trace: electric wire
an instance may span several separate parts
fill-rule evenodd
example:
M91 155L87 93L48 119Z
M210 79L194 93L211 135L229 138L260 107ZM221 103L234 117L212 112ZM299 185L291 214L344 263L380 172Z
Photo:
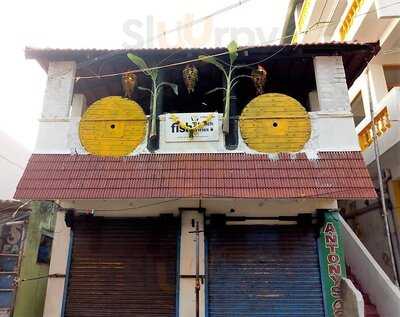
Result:
M61 206L60 204L56 203L62 210L74 209L82 212L86 210L88 214L93 211L95 215L97 211L98 212L105 212L126 211L130 211L159 205L171 202L182 200L186 198L179 198L167 200L160 202L132 207L113 209L99 209L91 208L93 209L77 208L66 208ZM326 196L328 195L342 193L353 192L357 188L347 189L334 190L324 191L317 194L308 194L300 196L295 196L289 198L291 199L299 199L322 198L331 198ZM217 198L212 195L206 195L202 194L201 197L195 199L213 198ZM225 198L238 199L238 197L223 197Z
M99 212L103 212L110 211L114 212L119 211L130 211L144 208L161 205L167 203L175 201L181 200L181 198L176 198L174 199L166 200L159 202L142 205L133 207L122 208L116 209L94 209L96 208L88 209L82 209L78 208L78 210L87 211L88 211L89 214L92 210L94 213ZM72 207L70 208L66 208L57 203L56 204L63 210L74 209L76 209Z
M5 225L6 225L10 222L15 222L24 220L30 216L28 215L22 215L24 216L20 216L16 218L11 217L3 219L0 222L0 226Z
M24 167L12 161L6 157L4 155L0 154L0 158L4 159L4 160L13 165L22 170L24 170Z
M92 76L76 76L77 80L81 79L100 78L111 77L134 72L140 72L158 69L168 68L185 64L201 60L198 58L197 58L187 60L156 67L150 67L146 69L129 71L123 72ZM306 30L288 35L265 42L269 43L289 38L297 34L307 33L309 31L320 24L324 24L324 25L337 22L340 20L336 20L325 22L320 21L322 14L321 15L319 21ZM100 209L94 211L116 211L133 210L166 203L171 201L180 200L178 199L174 199L157 203L130 208L116 209ZM229 6L214 12L214 13L204 17L201 19L205 19L215 15L229 10L251 0L240 1L234 5ZM369 14L385 8L391 7L400 4L400 1L368 11L354 16L354 18ZM346 190L334 191L330 191L313 195L308 195L307 198L322 197L325 195L330 194L349 191L347 188ZM255 63L242 66L249 66L263 62L273 57L285 48L285 46L283 46L271 55ZM168 33L176 31L203 21L199 19L182 26L168 31ZM229 54L229 52L222 52L217 54L209 55L211 57L217 57ZM78 65L81 67L89 61L99 61L100 57L97 57ZM238 52L252 48L252 46L246 46L238 49ZM110 57L109 54L105 54L101 59ZM294 199L301 198L305 198L303 195L298 197L293 197ZM116 52L110 52L114 55L120 53ZM254 48L261 45L253 46ZM165 35L167 31L162 34ZM298 42L296 46L300 44Z
M174 67L182 65L201 61L202 60L199 57L159 66L150 67L143 69L133 70L121 72L105 74L102 75L100 74L93 76L77 76L76 80L99 78L105 78L118 76L129 73L140 73L153 70L157 70ZM329 24L335 23L340 21L340 19L337 20L335 20L324 22L317 22L304 31L297 32L281 37L273 39L258 45L250 46L239 47L237 51L238 52L249 50L249 49L258 47L262 45L266 45L281 40L293 37L295 35L305 34L311 31L315 31L320 24L324 28ZM378 10L394 6L400 4L400 1L384 6L362 13L355 15L354 18L370 14L378 11ZM96 62L102 59L111 57L110 54L114 55L121 54L120 52L111 52L100 57L93 58L88 61ZM208 57L218 57L228 55L229 53L228 51L224 51L224 52L208 55ZM279 50L284 48L285 46Z
M226 8L217 11L210 15L194 21L177 28L164 32L158 35L159 37L164 36L168 33L174 32L187 27L191 26L211 17L237 7L252 0L245 0L243 1L239 1L236 5L232 5ZM130 208L116 209L98 209L94 211L118 211L133 210L162 204L174 201L181 200L178 198L151 204L143 205L135 207ZM351 191L348 189L344 190L334 191L328 191L323 193L319 193L315 195L307 195L307 197L301 196L297 197L293 197L293 199L297 199L302 198L302 199L315 198L317 197L322 198L327 194L340 193ZM36 280L51 277L56 277L59 275L49 274L51 275L38 276L38 277L22 279L20 281L22 282ZM110 75L114 75L115 76L124 74L129 72L122 72L122 73L89 77L76 77L80 79L86 78L111 77ZM390 5L376 9L363 14L357 15L355 17L371 13L380 9L395 5L400 3L400 1ZM326 0L324 5L323 10L317 23L316 25L323 23L320 21L327 3L327 0ZM284 46L278 50L270 56L268 58L271 58L277 54L284 49ZM178 65L184 64L192 62L198 61L199 59L188 60L190 61L180 62ZM21 208L31 201L29 201L18 207L18 208L12 216L16 215L20 208ZM250 66L256 64L264 62L267 58L254 63L245 66ZM177 62L172 64L166 65L161 68L176 66ZM228 54L226 52L223 54L217 54L211 55L215 57ZM300 33L295 33L293 34L286 37L292 36ZM97 62L100 59L98 58L93 59ZM334 23L336 21L332 21L326 24ZM85 67L82 63L79 67ZM2 210L6 210L13 207L9 207ZM314 26L314 25L309 28L310 31ZM281 37L280 40L284 39L285 37ZM155 69L161 69L159 66ZM150 68L147 70L154 69L156 68ZM244 49L248 49L251 47L247 47ZM157 37L150 40L157 39Z
M253 0L241 0L232 4L217 10L207 15L187 23L181 25L175 28L162 32L155 36L149 39L146 44L151 44L155 40L159 38L164 37L168 34L176 32L193 26L204 21L221 14L227 12ZM119 52L110 52L102 56L93 58L94 59L77 64L77 69L88 66L95 62L112 57Z
M7 210L12 209L16 207L18 208L19 205L20 207L20 202L16 202L18 203L15 205L9 206L5 208L1 209L0 208L0 212Z
M325 0L320 16L317 23L318 25L321 21L322 17L327 5L328 0Z
M32 200L29 200L19 206L15 211L12 216L14 218L15 218L19 210L30 203Z

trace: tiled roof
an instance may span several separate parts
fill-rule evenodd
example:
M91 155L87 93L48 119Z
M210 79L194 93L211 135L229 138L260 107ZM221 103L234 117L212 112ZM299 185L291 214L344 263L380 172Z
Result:
M279 199L302 198L321 198L350 199L373 198L377 196L360 152L322 152L317 159L309 159L303 154L292 156L285 154L276 159L271 159L266 155L236 154L147 154L118 158L107 158L88 155L33 154L16 191L15 198L22 199L128 199L151 198L248 198Z

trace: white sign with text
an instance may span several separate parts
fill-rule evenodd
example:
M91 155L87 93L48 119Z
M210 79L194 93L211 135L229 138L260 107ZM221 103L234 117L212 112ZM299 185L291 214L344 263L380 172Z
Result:
M165 114L165 142L190 142L219 141L219 117L217 112L212 113L187 113ZM190 128L194 127L198 125L203 125L199 129L194 131L192 139L189 135L189 132L176 122L176 118L177 119L186 126ZM207 120L207 121L204 125L201 123Z

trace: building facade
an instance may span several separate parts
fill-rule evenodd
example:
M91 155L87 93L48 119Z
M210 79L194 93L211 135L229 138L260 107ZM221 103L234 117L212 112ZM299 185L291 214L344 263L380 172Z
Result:
M49 269L55 215L52 204L47 202L21 205L21 202L13 201L2 202L0 204L0 286L0 317L25 316L38 317L43 316L44 301L46 297L47 278Z
M46 296L47 284L50 265L56 215L56 210L55 205L49 202L35 202L30 205L30 209L26 220L23 245L22 256L20 260L19 274L15 282L16 286L15 300L12 315L8 316L19 317L26 317L24 316L38 317L43 316L44 304Z
M376 270L373 262L338 213L338 201L374 199L376 194L361 155L347 89L362 72L366 64L379 50L379 44L321 44L266 46L254 48L238 48L232 42L228 48L202 49L83 50L43 49L26 49L26 57L36 59L49 74L36 149L18 186L16 199L52 200L59 205L43 316L277 316L344 316L356 303L342 294L342 289L359 296L346 277L346 263L355 271ZM389 283L379 286L388 292L388 302L377 306L382 315L400 312L400 295Z
M12 217L15 210L16 203L12 201L0 201L0 273L0 283L1 287L0 294L0 316L8 317L12 316L13 311L15 304L15 300L17 289L17 282L19 275L26 232L26 221L29 215L26 209L20 211L17 218Z
M362 41L380 42L381 49L349 89L350 103L362 153L376 188L379 188L375 149L379 153L386 207L388 216L391 244L393 244L393 253L389 245L382 204L379 200L360 202L348 202L341 205L346 211L346 217L365 245L388 275L394 281L399 279L400 258L399 253L399 239L400 221L399 217L400 167L400 52L400 4L395 1L314 1L292 1L287 17L284 32L285 42L302 43L341 41ZM376 128L377 136L376 149L373 143L373 121ZM394 257L394 267L390 257Z

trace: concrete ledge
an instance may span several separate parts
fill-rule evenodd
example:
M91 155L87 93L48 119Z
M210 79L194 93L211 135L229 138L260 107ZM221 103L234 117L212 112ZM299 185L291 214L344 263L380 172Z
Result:
M346 278L342 278L341 283L341 288L343 303L343 308L344 316L364 317L364 301L361 293L354 285L351 280Z

